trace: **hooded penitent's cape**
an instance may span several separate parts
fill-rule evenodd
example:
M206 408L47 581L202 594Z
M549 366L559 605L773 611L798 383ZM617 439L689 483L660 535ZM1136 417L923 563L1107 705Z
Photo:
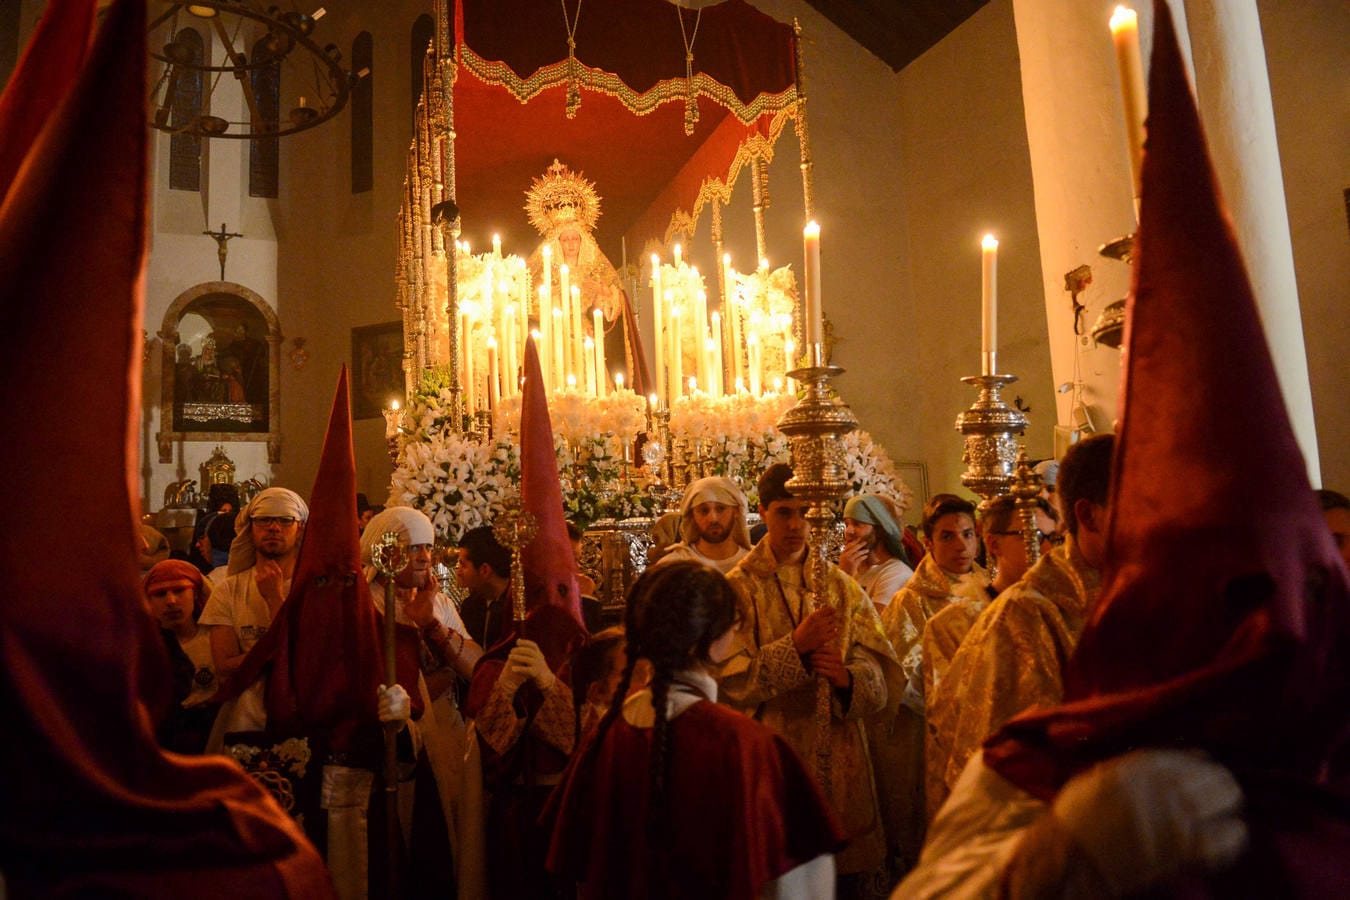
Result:
M523 637L538 643L555 675L562 670L573 649L585 641L587 633L582 622L576 562L568 535L542 373L532 337L526 342L521 422L521 504L539 526L535 538L522 549L521 562L525 583L526 618L522 628L514 624L507 635L479 661L464 708L467 716L474 717L486 702L520 629ZM529 709L538 709L538 693L527 685L516 698ZM544 766L559 772L561 761Z
M1251 896L1332 895L1350 882L1350 794L1346 794L1345 742L1350 715L1350 581L1324 524L1288 419L1248 278L1218 194L1167 7L1160 2L1156 15L1141 211L1127 319L1121 426L1114 463L1108 554L1101 597L1066 672L1065 705L1020 716L985 743L987 765L1032 794L1048 799L1073 775L1097 762L1140 747L1202 748L1233 771L1246 791L1251 847L1233 870L1199 890Z
M268 666L266 695L267 731L271 736L304 735L319 738L329 752L356 753L358 759L371 765L377 758L382 735L377 714L377 693L384 669L380 624L362 569L356 523L355 475L347 370L342 366L319 467L309 505L309 518L287 598L267 633L244 658L225 695L247 688ZM399 626L399 681L414 699L414 711L420 715L421 699L413 688L417 680L417 635L409 626Z
M0 381L28 412L21 439L0 442L0 466L17 476L0 481L0 503L17 510L31 501L31 484L41 484L54 510L96 510L103 523L80 535L79 564L64 566L57 577L43 561L71 543L68 518L35 516L0 542L6 594L0 604L0 798L0 866L10 895L238 897L244 884L250 896L332 896L331 882L318 856L288 816L236 766L224 760L167 755L154 743L154 720L168 701L170 678L164 646L140 596L137 567L135 422L140 408L142 279L146 245L145 3L119 0L109 9L94 47L85 52L94 17L94 0L53 0L0 104Z

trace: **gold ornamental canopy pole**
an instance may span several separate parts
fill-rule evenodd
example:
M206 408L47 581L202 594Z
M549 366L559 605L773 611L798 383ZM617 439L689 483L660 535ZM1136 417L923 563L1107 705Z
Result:
M384 532L371 552L372 564L383 579L385 587L383 625L384 683L392 687L397 682L395 644L397 609L395 577L408 563L408 548L402 543L398 531ZM383 777L385 798L386 838L389 855L386 890L389 896L398 896L397 849L399 845L397 735L402 726L398 721L384 724L384 754Z
M1040 560L1040 539L1035 514L1043 483L1041 476L1035 472L1030 465L1026 449L1022 446L1017 454L1015 475L1009 493L1015 499L1020 521L1020 528L1025 544L1028 569Z

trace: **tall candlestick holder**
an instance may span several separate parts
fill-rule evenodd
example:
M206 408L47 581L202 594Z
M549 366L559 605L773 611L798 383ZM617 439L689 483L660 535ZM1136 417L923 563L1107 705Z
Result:
M1040 538L1035 515L1043 483L1041 476L1031 467L1025 447L1020 446L1017 454L1013 481L1008 493L1014 498L1019 516L1020 528L1025 544L1028 569L1040 560Z
M802 389L797 403L783 414L776 425L789 439L793 476L786 485L793 495L811 503L805 515L811 535L804 571L807 600L813 610L824 608L830 601L828 593L829 561L825 552L835 516L833 509L850 485L846 455L840 438L858 427L858 419L831 386L830 380L844 372L842 368L824 363L820 343L810 344L808 358L811 364L787 373ZM822 676L818 678L816 703L814 763L818 780L828 793L832 791L830 736L832 711L830 682ZM840 636L841 649L848 646L847 615Z
M536 517L522 506L520 498L516 496L507 500L502 511L495 518L492 526L495 539L511 551L511 586L513 597L513 618L517 626L517 634L521 634L519 626L525 621L526 615L525 581L521 561L522 551L537 535L539 527Z
M1017 447L1016 436L1024 432L1029 423L1025 414L1004 402L999 394L1004 387L1016 381L1018 376L1010 374L985 374L961 378L964 383L975 385L979 390L979 396L973 405L957 417L955 427L965 438L962 460L967 468L960 478L961 484L987 501L1007 492L1013 481Z

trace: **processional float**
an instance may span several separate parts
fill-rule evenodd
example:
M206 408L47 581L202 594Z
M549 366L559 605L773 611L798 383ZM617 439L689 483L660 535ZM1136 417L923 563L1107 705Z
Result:
M832 508L850 486L840 439L858 423L829 383L842 370L828 365L819 288L819 230L813 225L813 181L797 27L772 20L741 0L691 10L660 0L563 0L436 0L436 31L427 52L399 224L400 253L395 278L405 337L404 369L408 401L436 392L443 400L433 409L387 411L392 449L411 459L409 433L433 427L474 438L507 459L523 342L532 333L542 354L555 430L560 419L620 408L632 430L617 426L616 481L644 477L653 512L670 505L691 477L706 473L704 448L671 432L672 412L771 409L791 447L794 492L811 502L812 547L806 579L815 606L823 603ZM798 137L803 208L790 233L804 233L804 292L792 266L770 267L771 252L796 258L797 246L770 249L768 172L776 141L789 121ZM750 181L754 249L745 273L735 269L723 214L742 180ZM478 480L493 464L459 449L452 463ZM631 339L622 351L609 338L618 321ZM828 684L821 680L822 735L829 718ZM503 252L525 235L534 252ZM649 309L647 329L638 329L635 308ZM701 246L693 239L704 217L709 237ZM596 231L602 196L606 228ZM483 501L503 504L502 489ZM524 229L523 205L536 236Z

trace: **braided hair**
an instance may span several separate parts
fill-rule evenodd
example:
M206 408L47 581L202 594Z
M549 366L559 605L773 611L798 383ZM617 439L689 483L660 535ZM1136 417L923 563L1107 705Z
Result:
M652 666L651 692L655 718L649 774L647 828L657 842L667 836L670 822L667 788L670 755L667 701L674 675L707 662L712 644L736 624L737 597L722 573L694 561L672 561L647 569L630 589L626 600L625 627L627 658L621 681L609 706L585 752L594 755L614 720L620 715L638 659L646 658ZM661 876L651 869L653 879Z

